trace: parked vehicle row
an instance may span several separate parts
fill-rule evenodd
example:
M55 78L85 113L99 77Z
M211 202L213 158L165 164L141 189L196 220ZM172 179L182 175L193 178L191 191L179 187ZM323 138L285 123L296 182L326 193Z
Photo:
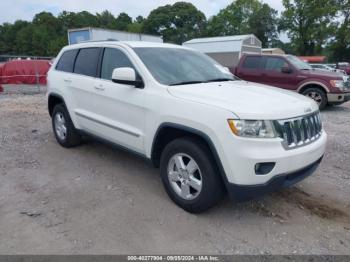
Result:
M344 70L338 69L337 70L335 63L333 67L333 64L313 64L309 63L309 64L312 68L316 70L330 72L334 72L339 73L343 75L347 75L347 74Z
M350 80L348 76L338 74L334 72L320 71L313 70L310 65L291 55L271 55L249 54L244 54L241 58L239 63L236 68L231 68L232 73L242 79L248 81L260 83L281 88L299 93L309 97L316 101L320 108L323 109L328 105L338 105L350 100Z
M347 75L350 75L350 64L346 62L341 62L337 64L336 67L338 69L345 71Z
M226 193L234 200L245 200L295 184L313 173L321 161L325 151L327 135L323 129L318 106L314 101L299 94L260 84L244 81L234 76L212 59L197 51L175 45L141 42L91 42L64 47L48 73L48 106L54 133L58 143L67 148L79 145L83 135L91 136L131 151L148 159L160 170L162 181L168 195L177 205L190 212L202 212L218 203ZM343 79L319 76L292 57L268 57L246 55L237 69L238 75L259 83L258 74L265 73L265 84L283 83L283 87L288 89L289 76L295 75L297 79L315 79L312 87L304 84L301 91L324 95L330 103L334 95L345 96L342 90ZM316 85L318 79L333 93L322 91Z

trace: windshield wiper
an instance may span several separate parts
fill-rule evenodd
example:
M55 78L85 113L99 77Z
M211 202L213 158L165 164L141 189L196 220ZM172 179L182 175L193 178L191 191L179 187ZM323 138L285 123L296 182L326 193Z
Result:
M214 79L211 79L204 82L219 82L230 81L234 81L234 79L228 78L218 78Z
M170 86L183 85L193 84L204 83L203 81L186 81L182 82L170 84Z

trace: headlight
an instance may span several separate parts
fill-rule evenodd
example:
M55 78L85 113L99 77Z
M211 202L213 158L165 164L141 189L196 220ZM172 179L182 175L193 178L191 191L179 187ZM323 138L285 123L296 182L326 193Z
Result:
M273 124L271 121L261 120L235 120L229 119L231 120L228 120L229 125L232 131L235 135L243 137L256 138L273 138L277 137L275 130L274 132Z
M345 87L344 86L344 81L342 80L331 80L330 83L332 86L338 88L343 91Z

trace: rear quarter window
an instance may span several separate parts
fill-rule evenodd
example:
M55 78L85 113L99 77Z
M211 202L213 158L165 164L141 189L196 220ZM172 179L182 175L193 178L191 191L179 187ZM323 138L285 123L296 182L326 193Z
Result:
M74 49L76 50L69 50L63 53L58 62L56 66L56 70L62 71L64 72L68 72L72 73L73 72L74 64L75 59L78 52L78 49Z
M258 56L247 56L244 60L242 67L246 69L259 69L260 67L261 62L262 58Z

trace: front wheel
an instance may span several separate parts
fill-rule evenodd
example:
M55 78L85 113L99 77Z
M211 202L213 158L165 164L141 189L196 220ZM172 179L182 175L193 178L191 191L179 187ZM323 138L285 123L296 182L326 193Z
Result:
M318 88L307 88L307 89L303 91L303 95L304 95L314 100L319 106L320 110L324 109L327 105L328 101L327 102L327 97L326 93L322 90Z
M199 141L189 138L182 138L172 141L167 145L162 153L160 167L162 181L169 196L176 204L185 210L192 213L199 213L205 211L218 203L222 199L224 191L220 175L206 145Z

